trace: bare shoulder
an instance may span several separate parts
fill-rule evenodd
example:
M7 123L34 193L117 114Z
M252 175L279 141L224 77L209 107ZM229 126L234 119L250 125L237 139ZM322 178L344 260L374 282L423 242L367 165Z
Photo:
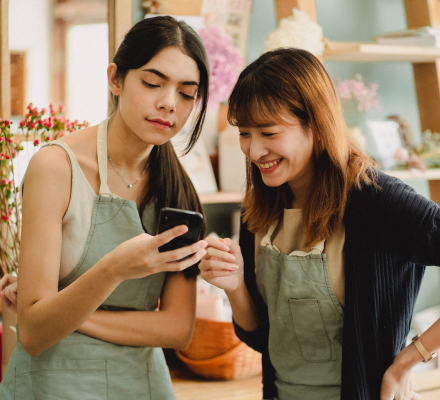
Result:
M91 126L93 127L84 128L69 134L65 136L60 140L65 143L66 143L73 152L77 158L79 158L90 155L94 158L96 158L97 136L98 126Z
M49 209L54 212L58 209L63 216L67 209L70 201L71 183L71 169L69 160L65 151L60 146L48 146L39 150L31 159L24 178L23 195L23 205L24 209L35 206Z

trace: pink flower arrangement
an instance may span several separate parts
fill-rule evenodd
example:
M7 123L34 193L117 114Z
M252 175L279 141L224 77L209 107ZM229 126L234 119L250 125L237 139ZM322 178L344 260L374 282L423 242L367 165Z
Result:
M366 113L373 109L380 109L380 102L377 97L377 91L379 87L377 84L373 83L365 84L361 75L356 73L354 79L346 80L337 79L336 89L342 104L346 118L352 117L356 118L360 118L363 113Z
M197 31L204 44L207 53L210 66L210 81L209 106L214 106L228 98L235 84L242 66L242 61L240 53L230 37L222 27L217 25L214 25Z
M0 254L1 258L0 277L7 273L11 273L17 270L21 235L21 205L19 195L19 189L14 170L13 160L19 152L23 150L22 142L32 141L35 146L54 140L83 127L88 126L88 122L79 123L75 120L71 122L63 116L64 107L60 105L56 111L50 104L50 115L45 119L46 110L33 107L32 103L27 106L28 112L19 124L19 129L21 133L14 136L10 131L11 121L0 119L0 221L2 221L0 228Z

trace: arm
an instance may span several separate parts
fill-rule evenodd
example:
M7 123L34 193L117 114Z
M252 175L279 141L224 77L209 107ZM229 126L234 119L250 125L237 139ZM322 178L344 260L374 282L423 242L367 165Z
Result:
M355 201L358 206L353 208L347 205L348 220L367 225L375 228L365 231L365 241L371 241L382 249L406 256L409 261L423 265L440 265L440 253L438 249L440 245L440 209L437 204L416 193L411 187L405 184L398 179L379 172L379 185L383 189L377 190L372 187L366 188L364 193L355 193L351 195L361 201Z
M235 322L239 325L246 331L252 331L258 328L258 319L254 304L251 298L244 282L243 265L243 259L241 255L240 246L229 239L216 239L207 237L206 240L208 244L207 253L203 259L199 266L203 279L217 287L225 290L230 302Z
M416 364L423 361L423 358L413 343L411 343L402 350L395 358L392 365L388 369L385 374L382 382L381 395L381 400L390 400L394 399L396 395L400 394L400 398L410 398L414 389L412 385L411 376L412 370ZM440 318L419 337L425 348L431 353L440 348Z
M182 273L167 274L161 297L160 311L110 311L98 310L76 331L102 340L121 345L134 346L174 348L181 350L187 348L191 340L194 328L196 296L196 279L186 279Z
M92 268L63 290L58 293L58 282L61 252L62 234L62 221L70 200L71 172L69 163L63 150L54 147L41 149L31 160L25 178L25 191L23 197L23 218L21 247L19 264L20 270L18 281L18 323L20 327L20 341L27 352L35 357L74 331L86 321L122 280L139 278L160 271L180 271L198 262L205 253L206 242L202 241L190 246L165 253L158 253L158 247L186 231L186 227L177 227L154 237L147 234L140 235L123 243L96 263ZM176 261L193 252L193 256L181 262Z

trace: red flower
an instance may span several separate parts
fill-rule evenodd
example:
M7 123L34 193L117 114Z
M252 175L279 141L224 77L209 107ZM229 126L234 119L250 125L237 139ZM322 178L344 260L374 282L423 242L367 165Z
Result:
M4 120L5 125L8 126L10 125L10 120Z
M33 110L34 115L35 114L38 114L38 110L36 106Z
M3 159L5 155L2 151L0 154L0 159Z
M35 124L33 121L31 121L28 123L28 127L31 129L34 129L36 125Z
M11 144L15 141L11 138L6 138L7 142Z
M43 125L43 121L40 119L38 119L37 122L39 125Z
M50 141L51 139L50 135L49 137L48 135L46 138L47 141Z
M10 208L8 212L10 216L11 214L12 216L13 211L12 207L11 210Z
M5 185L8 183L8 180L4 178L1 180L1 182L4 186Z
M26 120L27 119L31 116L30 113L27 113L25 116Z
M0 143L2 143L3 142L5 138L4 137L0 137Z
M33 104L31 102L27 107L28 110L31 110L33 108Z
M10 181L8 182L10 186L13 186L13 181Z
M35 145L33 146L38 146L40 142L37 138L36 140L34 140L33 144Z
M2 214L1 219L5 221L9 221L9 216L7 215L3 215Z
M64 111L64 106L60 104L59 107L59 111L62 112Z
M10 155L9 154L5 154L5 157L8 161L10 159Z
M25 125L25 121L21 121L19 125L20 125L20 126L22 129Z

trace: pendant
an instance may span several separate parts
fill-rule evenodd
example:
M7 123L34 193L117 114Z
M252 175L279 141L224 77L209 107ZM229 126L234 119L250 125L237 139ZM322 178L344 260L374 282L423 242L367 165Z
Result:
M132 188L133 185L130 185L129 183L128 188Z

